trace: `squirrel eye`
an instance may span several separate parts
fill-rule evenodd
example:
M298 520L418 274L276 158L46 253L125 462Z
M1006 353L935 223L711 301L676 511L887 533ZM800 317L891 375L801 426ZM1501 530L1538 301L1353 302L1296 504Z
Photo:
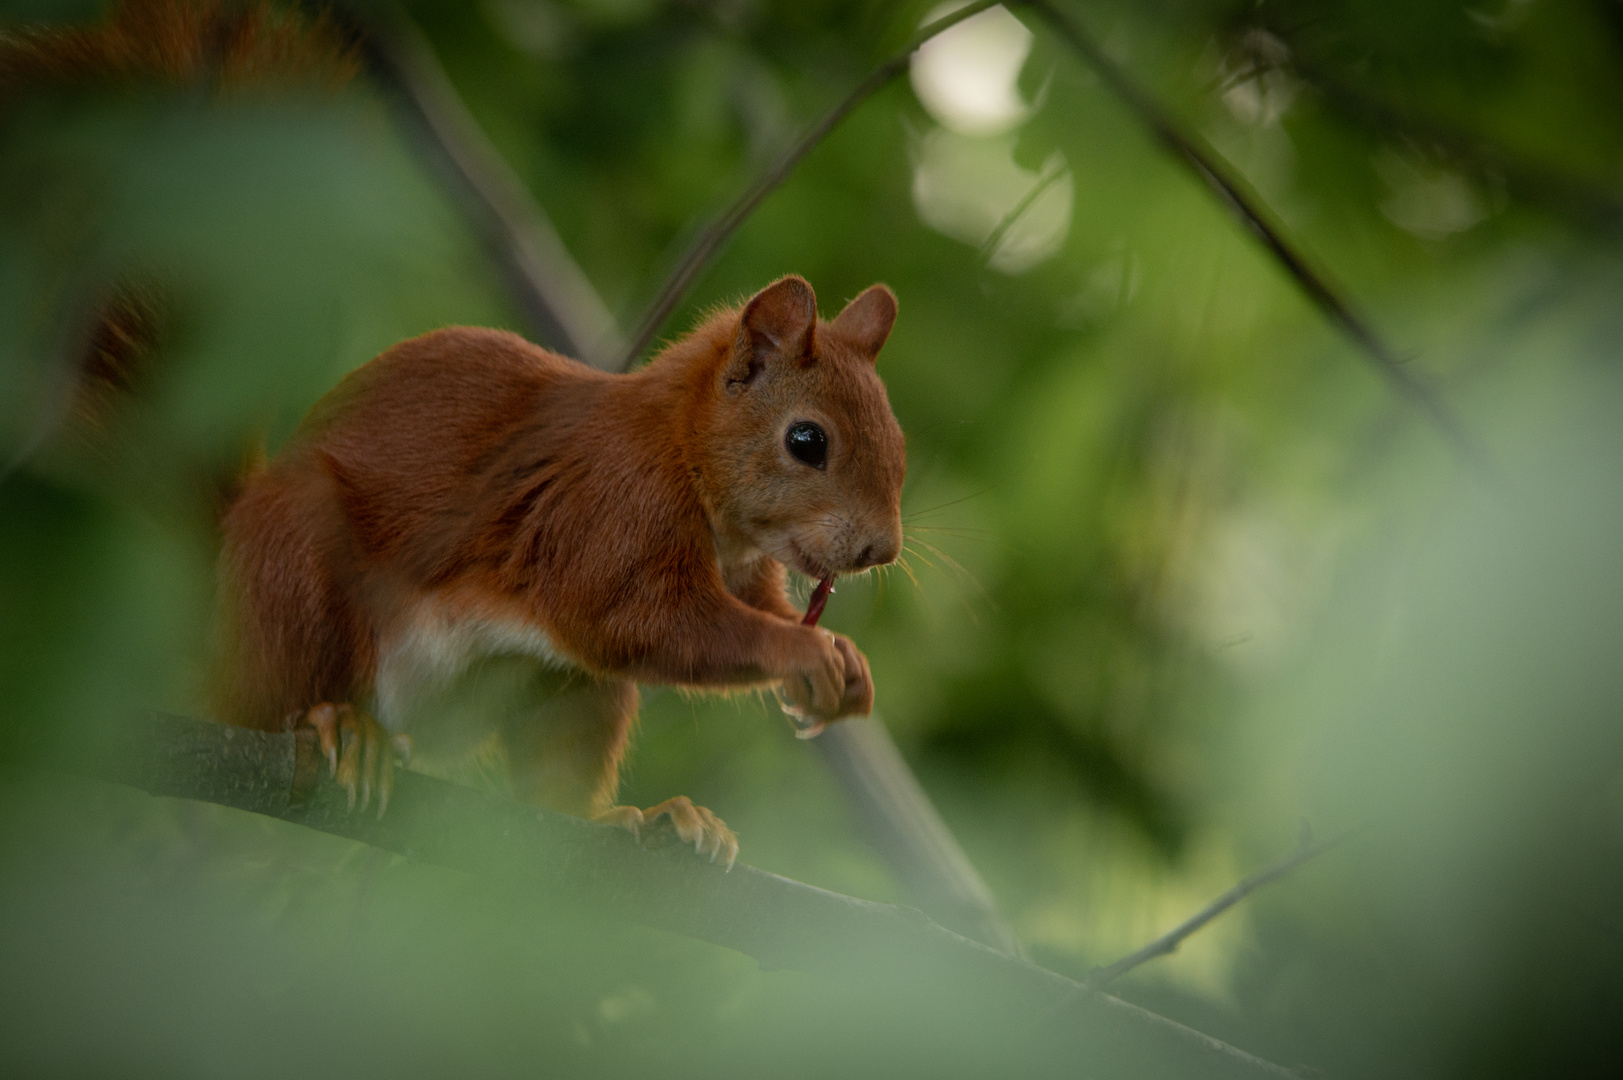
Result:
M809 466L820 469L826 468L828 441L826 433L820 425L810 421L799 421L790 426L785 436L785 446L789 453L799 461Z

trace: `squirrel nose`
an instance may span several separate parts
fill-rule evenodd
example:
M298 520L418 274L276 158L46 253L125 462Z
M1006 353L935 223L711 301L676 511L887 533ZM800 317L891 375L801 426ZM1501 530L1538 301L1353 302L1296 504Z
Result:
M856 561L859 568L866 568L890 563L895 560L899 553L897 544L886 542L882 545L868 544L859 555Z

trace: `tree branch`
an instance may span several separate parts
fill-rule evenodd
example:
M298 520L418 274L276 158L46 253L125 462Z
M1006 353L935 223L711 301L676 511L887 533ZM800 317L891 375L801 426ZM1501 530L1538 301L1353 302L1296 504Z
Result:
M382 85L425 158L446 183L492 254L531 333L539 342L603 368L615 363L623 348L613 316L566 248L549 219L467 109L441 67L430 44L398 4L383 4L382 15L353 12L350 27L359 41L370 74Z
M921 28L902 49L885 61L787 149L753 183L735 202L697 236L665 281L637 327L622 358L620 369L628 368L650 344L659 329L718 250L813 148L853 111L906 68L912 55L926 40L997 4L1002 0L977 0Z
M1262 199L1200 135L1186 130L1143 90L1139 88L1083 29L1078 21L1048 0L1025 0L1042 15L1104 84L1147 126L1161 144L1185 163L1208 187L1239 222L1257 238L1315 306L1355 344L1398 395L1425 417L1443 436L1465 462L1483 476L1495 475L1490 460L1436 391L1415 377L1397 354L1351 304L1323 271L1315 269Z
M992 895L900 753L882 720L877 715L852 718L830 726L812 743L844 791L864 837L891 869L910 897L939 922L958 933L1012 955L1023 954L1017 938L1001 914Z
M1082 1070L1170 1077L1290 1078L1289 1071L1154 1014L952 933L912 910L835 894L738 863L730 872L697 857L679 842L653 846L668 830L645 835L648 851L623 830L509 802L410 771L399 774L387 817L348 812L345 792L328 777L312 732L266 733L173 716L156 716L116 727L67 763L74 771L166 796L212 802L270 816L471 874L515 879L548 896L744 952L765 964L838 977L851 975L854 960L898 974L1001 1013L1051 1017L1050 1035L1063 1035Z
M1475 132L1463 130L1435 118L1411 111L1333 74L1328 68L1302 59L1294 45L1289 60L1282 66L1318 91L1326 105L1348 121L1384 137L1402 137L1440 151L1444 157L1502 181L1511 194L1527 203L1563 216L1584 227L1603 230L1614 235L1623 229L1623 195L1608 187L1495 142Z
M1261 887L1285 876L1304 863L1345 840L1351 834L1342 833L1314 844L1306 833L1294 852L1241 881L1177 927L1139 949L1107 966L1093 969L1083 980L1083 984L1093 989L1101 989L1129 971L1153 959L1175 952L1182 942L1230 908Z

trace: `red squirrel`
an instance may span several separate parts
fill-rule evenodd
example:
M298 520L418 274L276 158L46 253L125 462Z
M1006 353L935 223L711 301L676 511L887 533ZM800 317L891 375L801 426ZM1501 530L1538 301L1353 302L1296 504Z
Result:
M810 284L793 275L768 286L740 309L722 310L632 374L606 374L496 329L447 328L398 344L354 372L317 404L276 459L249 477L224 518L220 578L227 658L219 701L222 719L261 729L314 726L334 773L365 806L375 779L382 813L392 781L392 752L413 687L492 655L521 655L564 676L550 706L507 730L506 747L516 795L542 805L636 829L664 813L684 840L732 865L738 841L716 815L680 796L648 809L615 805L618 774L638 707L637 682L713 689L778 683L787 708L814 724L871 711L874 693L866 659L848 638L805 624L786 595L786 566L817 580L891 563L900 553L904 439L874 365L898 311L890 289L872 285L831 321L819 320Z

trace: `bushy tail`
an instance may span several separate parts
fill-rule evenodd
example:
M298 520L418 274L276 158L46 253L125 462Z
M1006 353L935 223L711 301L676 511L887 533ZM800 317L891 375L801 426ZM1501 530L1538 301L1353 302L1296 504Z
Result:
M171 307L166 293L156 283L128 280L113 288L91 310L87 331L79 339L85 343L68 375L72 383L66 419L80 437L95 441L109 439L118 415L139 388L149 380L156 366L166 325L170 322Z
M30 90L153 87L210 88L222 94L245 89L338 89L360 70L359 51L327 13L311 17L292 5L274 5L264 0L120 0L104 21L81 25L24 26L0 34L0 103Z
M107 291L80 322L82 330L69 338L79 344L65 351L53 405L47 406L33 435L2 474L21 467L34 453L64 453L98 473L127 479L165 456L150 461L150 418L141 418L142 397L161 376L176 319L169 293L150 279L131 279ZM215 526L236 500L249 478L266 466L265 436L256 432L241 439L237 449L216 457L178 463L179 483L169 485L189 516L200 516ZM175 461L165 471L173 482Z
M0 115L24 98L42 95L202 90L216 98L252 91L333 92L347 84L361 69L361 44L327 13L311 15L295 4L253 0L118 0L103 19L91 23L18 25L0 16ZM128 274L87 304L84 297L70 298L78 329L65 337L50 399L35 429L11 460L0 460L0 480L42 447L65 439L105 463L127 463L136 444L126 423L135 402L160 371L166 338L172 337L174 306L162 285ZM262 439L255 439L238 455L188 470L202 474L195 484L216 521L240 492L244 479L265 460Z

